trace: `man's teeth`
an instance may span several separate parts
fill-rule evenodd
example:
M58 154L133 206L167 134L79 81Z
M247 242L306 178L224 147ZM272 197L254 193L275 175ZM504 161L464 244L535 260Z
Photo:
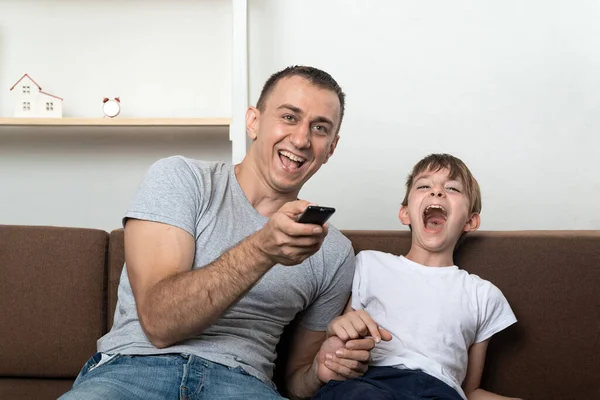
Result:
M293 161L300 162L298 163L302 163L306 160L304 158L297 156L289 152L285 151L280 151L279 154L284 156L288 158Z

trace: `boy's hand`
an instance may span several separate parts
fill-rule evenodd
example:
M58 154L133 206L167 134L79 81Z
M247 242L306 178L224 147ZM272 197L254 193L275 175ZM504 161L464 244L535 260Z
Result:
M377 344L382 340L387 341L392 339L391 333L385 329L378 326L372 319L368 313L362 310L348 312L338 317L330 323L327 332L328 336L338 336L344 343L354 339L363 338L370 335Z
M331 336L325 340L315 360L314 368L316 369L318 378L321 382L326 383L330 380L343 380L362 376L366 372L370 355L370 351L375 345L374 341L370 338L366 339L353 340L352 350L345 349L345 344L341 339L336 336Z

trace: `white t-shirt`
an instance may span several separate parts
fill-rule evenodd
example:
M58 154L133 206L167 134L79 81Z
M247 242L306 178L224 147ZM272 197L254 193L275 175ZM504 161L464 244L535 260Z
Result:
M516 322L516 318L507 301L499 289L491 283L454 266L444 267L427 267L411 261L404 257L376 251L362 251L357 255L352 294L352 307L356 310L364 309L380 326L392 332L393 338L390 342L380 342L371 352L371 366L391 366L410 369L418 369L447 383L466 399L461 385L465 377L468 363L468 350L472 344L481 342Z

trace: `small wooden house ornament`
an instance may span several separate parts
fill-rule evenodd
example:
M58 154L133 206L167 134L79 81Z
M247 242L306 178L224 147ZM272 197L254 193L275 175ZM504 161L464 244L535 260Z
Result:
M62 118L62 108L63 98L51 94L43 91L41 87L26 73L9 89L13 92L14 100L14 116L18 118Z

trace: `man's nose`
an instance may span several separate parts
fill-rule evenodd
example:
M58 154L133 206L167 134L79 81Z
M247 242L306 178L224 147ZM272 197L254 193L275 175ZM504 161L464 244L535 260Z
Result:
M310 132L308 127L298 126L290 135L290 141L295 147L299 149L310 148L311 144L310 137Z

